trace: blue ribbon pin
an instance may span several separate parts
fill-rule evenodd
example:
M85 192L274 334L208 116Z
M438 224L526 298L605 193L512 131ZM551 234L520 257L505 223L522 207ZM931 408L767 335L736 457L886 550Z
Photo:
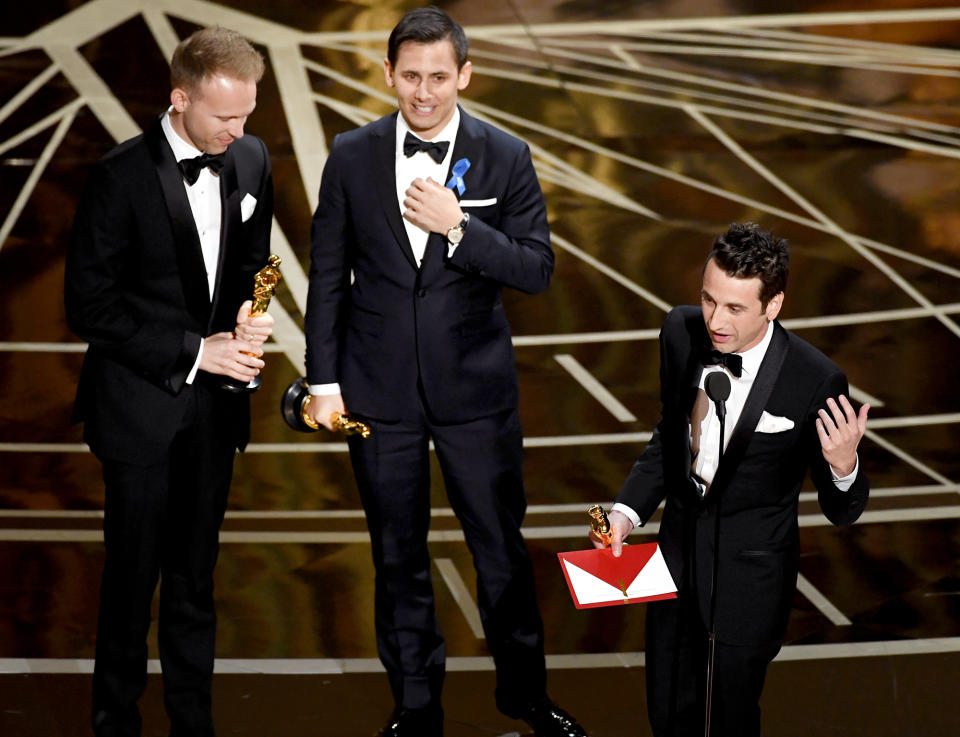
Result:
M467 172L471 165L469 159L464 158L457 161L454 165L452 171L452 175L449 181L447 182L446 187L452 189L456 188L459 195L462 196L465 190L465 184L463 178L464 174Z

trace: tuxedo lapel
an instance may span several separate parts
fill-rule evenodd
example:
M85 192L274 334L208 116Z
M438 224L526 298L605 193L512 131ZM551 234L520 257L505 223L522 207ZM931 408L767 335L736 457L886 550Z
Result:
M487 138L481 126L460 108L460 121L447 174L443 184L450 182L454 167L463 159L469 161L473 170L482 158L486 146ZM446 245L445 234L431 233L428 238L423 260L424 271L443 265L442 253ZM451 188L458 200L468 196L471 178L469 169L463 176L465 187L462 195L456 187Z
M241 224L240 196L236 168L236 160L232 151L228 148L223 170L220 175L221 219L221 235L217 269L211 311L211 321L217 311L217 307L223 288L223 276L226 263L241 256L234 251L242 246L238 237L241 232Z
M736 426L721 459L707 498L708 502L718 498L724 487L735 472L738 465L754 432L764 408L767 404L780 373L788 351L788 341L786 332L776 321L770 344L762 361L756 378L751 388Z
M691 414L697 397L699 380L703 369L701 362L702 351L698 348L703 345L709 346L709 338L702 320L699 316L692 327L688 327L691 349L686 358L684 369L673 386L674 396L675 415L683 419L676 423L677 431L682 435L676 439L683 449L682 462L683 475L689 476L693 461L690 439L690 426ZM686 488L693 492L695 487L687 484ZM699 494L695 499L699 500Z
M159 120L145 134L145 141L156 168L169 218L184 297L188 311L202 324L207 325L211 312L211 304L202 252L196 226L185 190L182 177Z
M476 175L476 166L483 157L487 140L485 133L480 125L460 108L460 121L451 159L450 167L447 173L447 179L444 184L449 182L454 168L460 160L465 159L470 162L471 168L463 176L465 188L462 195L455 187L453 190L459 200L470 191L471 170Z
M405 228L397 198L395 162L396 158L396 118L397 114L389 117L371 134L371 158L373 162L375 188L381 204L381 210L384 214L398 246L406 259L414 269L418 268Z

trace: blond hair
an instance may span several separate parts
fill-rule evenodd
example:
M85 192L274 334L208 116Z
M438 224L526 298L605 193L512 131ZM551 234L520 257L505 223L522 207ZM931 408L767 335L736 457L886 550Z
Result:
M219 26L214 26L198 30L178 44L171 59L171 85L173 89L180 88L193 93L198 91L203 80L211 75L221 75L244 81L259 82L266 70L263 56L242 36L236 32Z

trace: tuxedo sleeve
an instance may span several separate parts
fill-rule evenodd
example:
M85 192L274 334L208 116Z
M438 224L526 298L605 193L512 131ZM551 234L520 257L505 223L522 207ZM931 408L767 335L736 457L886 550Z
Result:
M468 272L497 281L504 285L532 294L543 292L548 286L554 267L554 255L550 245L550 238L544 199L533 165L528 146L518 143L508 177L498 227L494 227L477 218L471 219L461 242L451 255L445 256L450 263Z
M625 505L634 510L643 525L649 520L665 497L666 491L664 477L662 443L659 424L646 447L629 472L616 499L616 503Z
M678 432L669 426L669 422L676 421L673 394L678 381L682 381L684 360L682 341L670 341L672 335L685 334L683 312L674 308L665 319L659 336L660 367L661 416L649 442L629 473L615 502L627 505L635 511L643 525L649 520L665 497L667 492L664 439L678 437Z
M841 372L836 371L828 375L817 391L813 401L807 411L805 427L805 441L811 469L811 476L818 493L819 504L825 516L835 525L850 525L859 518L866 506L869 494L869 484L862 462L855 480L847 491L840 490L835 483L829 465L823 457L821 445L816 430L816 421L819 409L827 409L826 400L831 397L835 399L841 395L850 396L847 380Z
M317 207L311 225L311 259L305 325L307 380L311 385L337 383L338 353L344 303L349 286L348 245L352 236L349 204L344 189L341 171L343 152L336 138L324 168Z
M129 368L139 375L173 393L181 388L198 354L202 336L138 308L129 297L129 289L150 289L149 281L133 273L136 260L135 248L140 247L139 223L129 198L129 189L107 163L101 161L92 171L75 219L67 254L65 270L65 306L68 323L75 334L100 350L103 355Z

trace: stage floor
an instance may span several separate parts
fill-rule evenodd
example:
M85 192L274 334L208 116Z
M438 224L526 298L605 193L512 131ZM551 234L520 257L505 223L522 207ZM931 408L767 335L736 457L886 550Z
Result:
M475 76L461 99L466 110L527 140L547 199L557 266L550 290L538 297L503 295L515 338L526 443L527 533L545 625L551 694L597 737L648 735L643 688L644 605L578 611L573 607L555 554L584 547L588 505L611 501L658 419L657 332L668 307L697 301L701 263L713 237L733 221L755 221L792 241L792 270L781 320L845 368L855 398L873 405L860 459L874 490L862 520L850 529L829 527L810 492L801 498L801 577L784 649L770 671L762 704L767 737L960 735L955 688L960 679L960 391L960 9L923 9L925 3L805 2L615 2L495 0L441 3L469 31ZM381 65L388 30L412 3L94 0L83 3L50 1L0 9L0 405L0 734L9 737L86 736L102 545L101 471L69 417L84 347L68 330L62 302L63 262L70 226L87 169L101 154L146 126L168 104L167 61L175 43L198 26L218 23L241 31L263 50L269 65L248 130L266 140L273 158L276 204L273 250L282 257L285 282L270 310L278 320L262 388L253 400L252 446L237 461L216 581L219 618L215 714L220 735L368 735L384 723L393 704L374 649L371 553L343 442L329 435L302 435L287 429L277 408L285 386L303 371L302 315L309 258L309 224L326 152L335 135L393 110ZM450 656L445 703L448 737L524 734L523 726L495 712L492 666L476 620L472 563L434 467L434 520L431 538L439 616ZM143 704L146 737L167 734L159 675L152 675Z

